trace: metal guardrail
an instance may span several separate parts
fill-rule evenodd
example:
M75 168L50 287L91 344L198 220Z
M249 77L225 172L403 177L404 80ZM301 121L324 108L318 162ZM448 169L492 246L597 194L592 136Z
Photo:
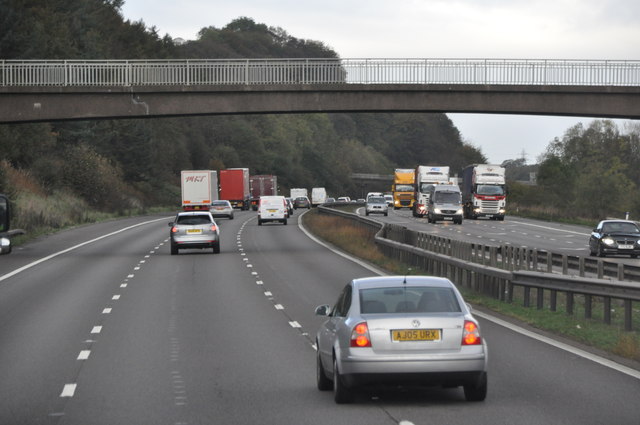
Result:
M558 311L558 295L562 293L566 314L573 314L575 309L575 296L583 297L584 315L588 320L593 317L594 298L602 299L602 321L611 325L612 302L617 300L622 303L624 328L627 332L633 330L634 302L640 302L640 285L630 282L559 274L547 272L526 270L514 270L509 258L517 258L513 250L500 247L486 247L462 241L439 237L409 230L404 227L384 223L348 212L329 207L319 206L321 212L340 216L353 221L375 233L375 242L385 255L435 275L446 277L460 285L470 288L478 292L506 302L513 302L516 288L521 289L524 306L531 307L533 299L532 289L535 293L535 304L538 309L544 308L544 304L548 302L550 311ZM553 256L549 254L545 258L552 262Z
M632 60L462 59L308 59L203 59L181 60L0 60L0 86L118 86L205 85L328 84L440 84L616 86L640 87L640 61Z

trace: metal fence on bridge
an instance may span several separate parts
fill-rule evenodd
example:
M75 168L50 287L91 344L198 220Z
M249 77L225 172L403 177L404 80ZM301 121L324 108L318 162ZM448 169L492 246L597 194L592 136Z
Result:
M124 86L192 85L347 84L459 84L482 85L556 85L579 86L640 86L640 61L612 60L539 60L517 59L214 59L188 60L0 60L0 86Z

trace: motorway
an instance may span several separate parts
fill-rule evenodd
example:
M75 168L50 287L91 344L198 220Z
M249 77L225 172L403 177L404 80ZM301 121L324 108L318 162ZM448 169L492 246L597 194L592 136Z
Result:
M401 209L397 210L389 209L389 215L385 217L381 215L370 215L369 218L406 227L412 230L428 233L448 238L483 244L489 246L511 245L519 247L542 250L572 256L589 256L588 241L593 228L583 226L548 222L512 216L507 216L504 221L496 221L483 218L474 220L466 218L460 226L450 222L440 221L434 224L429 224L426 218L413 217L410 209ZM608 256L607 261L640 266L640 259L632 259L628 256ZM364 216L364 207L354 207L354 212Z
M375 272L330 250L308 237L297 225L299 210L286 226L277 223L258 226L255 212L237 212L234 220L221 219L222 253L189 249L171 257L168 242L168 216L130 218L74 228L15 248L13 253L0 260L0 424L157 424L180 425L203 424L492 424L638 424L640 420L640 372L613 367L604 360L549 344L479 312L483 335L489 344L489 392L485 403L466 403L461 389L377 390L361 394L353 405L335 405L331 393L316 390L314 335L322 319L314 315L316 305L334 302L343 286L352 278L371 275ZM482 226L514 226L508 218L505 222L465 222L462 226L436 225L443 232L471 231ZM410 222L403 212L389 214L390 219ZM584 239L575 238L576 248L584 248Z

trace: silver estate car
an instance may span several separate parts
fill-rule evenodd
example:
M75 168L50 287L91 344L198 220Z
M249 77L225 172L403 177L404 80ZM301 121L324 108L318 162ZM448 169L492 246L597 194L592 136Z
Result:
M212 202L210 207L210 211L213 217L227 217L230 219L234 219L234 210L231 204L228 200L217 200Z
M422 276L385 276L354 279L343 290L334 306L322 305L316 308L316 314L328 317L316 335L317 357L317 387L321 390L333 390L335 403L345 403L353 401L355 391L360 387L371 385L406 385L451 387L462 386L467 401L483 401L487 393L487 370L488 356L486 343L481 335L478 322L471 314L469 308L454 285L446 278Z
M219 229L211 213L204 211L191 211L187 212L179 212L173 221L169 223L171 244L171 255L177 255L180 249L203 248L212 248L214 254L220 252L220 234Z
M383 196L371 196L367 198L365 208L365 212L366 216L376 213L386 216L388 215L388 206L387 202Z

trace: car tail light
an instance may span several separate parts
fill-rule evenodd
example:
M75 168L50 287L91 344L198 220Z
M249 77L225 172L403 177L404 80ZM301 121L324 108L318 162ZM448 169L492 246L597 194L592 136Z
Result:
M178 231L178 230L177 226L173 226L171 230L172 233L177 233Z
M212 225L210 229L213 231L216 231L217 230L217 226L216 225Z
M478 345L482 344L482 340L478 326L475 322L466 320L464 324L463 334L462 341L462 345Z
M371 342L369 334L368 327L366 322L361 322L356 325L352 330L350 346L353 347L371 347Z

